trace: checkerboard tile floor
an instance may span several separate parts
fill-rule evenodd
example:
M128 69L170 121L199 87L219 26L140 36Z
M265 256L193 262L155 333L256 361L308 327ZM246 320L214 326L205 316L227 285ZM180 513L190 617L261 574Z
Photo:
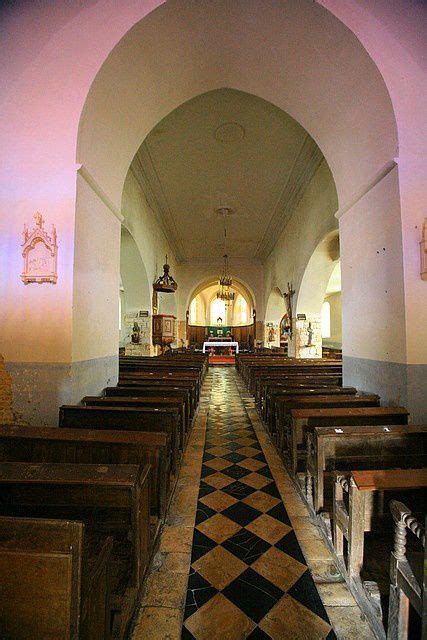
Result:
M193 541L191 562L181 640L249 639L302 640L331 640L336 638L304 558L273 477L246 411L252 401L240 394L236 370L225 368L215 368L210 403Z

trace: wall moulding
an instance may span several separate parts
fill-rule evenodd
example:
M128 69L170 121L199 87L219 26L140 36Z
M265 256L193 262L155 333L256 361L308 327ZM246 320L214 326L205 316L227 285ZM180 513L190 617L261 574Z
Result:
M339 219L346 213L355 205L368 193L386 177L394 168L398 166L397 158L392 160L385 164L377 174L367 183L365 185L351 200L341 207L339 209L335 214L335 218Z
M34 213L35 227L30 231L24 224L23 237L24 241L21 245L23 248L22 255L24 262L23 271L20 277L24 284L37 283L39 284L46 283L56 284L58 279L57 270L57 254L58 250L56 229L53 223L50 236L44 228L44 220L40 212Z
M92 190L109 210L120 222L124 222L124 217L119 210L113 203L96 181L87 169L81 164L77 164L77 174L81 176Z

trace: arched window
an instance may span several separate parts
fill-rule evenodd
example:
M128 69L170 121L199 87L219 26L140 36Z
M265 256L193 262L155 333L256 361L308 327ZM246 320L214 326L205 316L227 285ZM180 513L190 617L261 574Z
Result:
M247 302L245 298L240 294L238 294L234 306L234 325L247 325L249 320L248 321L249 310Z
M227 326L228 320L227 308L224 301L215 297L212 300L210 306L210 323L212 326L217 324L218 317L222 317L222 324Z
M326 301L322 304L321 319L321 328L322 338L330 338L331 334L331 322L330 303Z
M195 297L191 302L189 310L189 323L194 325L195 323L196 325L197 317L197 297Z

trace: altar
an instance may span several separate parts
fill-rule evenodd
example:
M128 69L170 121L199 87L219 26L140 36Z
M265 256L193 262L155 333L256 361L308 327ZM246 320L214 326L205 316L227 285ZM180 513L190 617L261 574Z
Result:
M203 353L207 352L206 351L206 348L210 349L212 347L234 347L235 349L235 353L238 354L239 352L239 343L235 341L219 340L208 340L210 341L205 341L203 344Z

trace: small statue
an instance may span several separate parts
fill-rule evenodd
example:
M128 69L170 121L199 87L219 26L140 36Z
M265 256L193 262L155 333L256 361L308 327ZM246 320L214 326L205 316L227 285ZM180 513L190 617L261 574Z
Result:
M33 217L34 217L36 224L37 227L42 228L44 223L44 220L41 213L40 212L36 212Z
M311 326L311 322L309 322L307 331L308 335L308 339L307 346L312 346L313 330Z
M131 338L131 342L134 344L140 344L140 328L137 322L135 321L133 325L133 328Z

